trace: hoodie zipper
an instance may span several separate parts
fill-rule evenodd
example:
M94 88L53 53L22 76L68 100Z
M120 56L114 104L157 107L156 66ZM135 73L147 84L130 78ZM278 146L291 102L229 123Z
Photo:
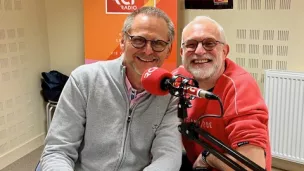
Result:
M127 120L127 129L128 127L128 126L131 120L132 112L132 108L129 109L129 114Z
M128 115L127 120L126 129L123 145L122 154L119 162L118 167L116 167L115 171L118 171L120 169L125 158L125 152L128 136L129 138L129 134L130 124L132 120L132 114L134 110L140 102L146 100L147 97L148 99L148 96L144 96L146 97L142 97L142 99L134 103L128 110Z
M119 170L124 160L125 156L125 152L127 141L127 139L129 135L128 132L129 134L129 127L131 122L132 116L133 111L135 107L138 104L134 104L133 106L129 108L128 112L127 123L126 127L126 131L123 144L122 154L120 159L119 164L117 168L118 169L114 169L117 171Z

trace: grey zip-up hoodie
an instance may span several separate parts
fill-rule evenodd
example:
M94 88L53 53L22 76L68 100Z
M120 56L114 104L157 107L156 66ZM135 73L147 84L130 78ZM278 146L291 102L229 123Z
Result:
M164 96L155 96L148 93L143 96L138 102L131 106L128 98L125 81L125 68L122 64L122 57L117 59L108 61L102 61L91 64L80 66L72 72L68 81L65 86L60 98L45 141L45 148L42 154L41 161L42 171L68 171L72 170L83 171L178 171L180 167L181 163L182 148L181 137L177 127L179 123L177 115L177 98L170 95Z

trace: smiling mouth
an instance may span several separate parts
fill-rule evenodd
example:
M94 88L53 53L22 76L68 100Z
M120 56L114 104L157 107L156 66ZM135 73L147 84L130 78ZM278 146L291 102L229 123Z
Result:
M207 63L213 61L209 59L195 59L197 60L193 60L192 63L197 64L202 64Z
M148 59L146 59L136 56L136 58L143 62L154 62L158 60L159 59L154 58Z

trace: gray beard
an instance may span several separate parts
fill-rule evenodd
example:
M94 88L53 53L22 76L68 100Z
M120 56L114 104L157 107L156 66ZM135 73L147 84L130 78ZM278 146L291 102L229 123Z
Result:
M216 65L214 66L210 69L207 72L205 69L201 68L194 68L190 66L187 68L194 77L195 79L199 81L200 80L207 80L213 76L215 74L219 67L220 66Z
M220 68L220 64L217 64L217 63L208 70L202 68L196 67L191 67L190 63L187 63L189 62L185 60L185 57L182 57L182 62L184 66L186 69L187 70L192 74L197 81L202 81L210 79L215 73L216 75L216 71L217 73L219 68ZM212 61L215 62L217 61Z

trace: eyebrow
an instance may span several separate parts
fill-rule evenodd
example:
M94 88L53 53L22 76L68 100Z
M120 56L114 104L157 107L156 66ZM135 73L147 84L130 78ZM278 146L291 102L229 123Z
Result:
M142 37L146 39L146 40L152 40L150 39L148 39L144 36L140 35L132 35L128 32L126 32L129 36L136 37ZM161 39L151 39L153 40L151 41L163 41L167 43L171 43L170 39L166 40L168 41Z
M210 38L215 40L219 40L214 37L206 37L202 39L203 38L199 37L199 40L194 38L189 38L183 42L186 42L190 40L202 41L202 40L206 39L210 39Z

